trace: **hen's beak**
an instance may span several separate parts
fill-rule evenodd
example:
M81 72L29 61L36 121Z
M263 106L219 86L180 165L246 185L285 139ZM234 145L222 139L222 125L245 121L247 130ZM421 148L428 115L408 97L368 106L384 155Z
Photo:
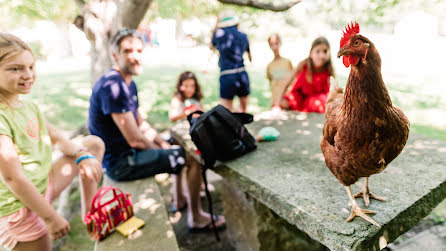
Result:
M340 57L345 55L349 53L350 52L346 49L348 48L343 47L345 48L342 48L338 51L337 56L337 58L341 58Z

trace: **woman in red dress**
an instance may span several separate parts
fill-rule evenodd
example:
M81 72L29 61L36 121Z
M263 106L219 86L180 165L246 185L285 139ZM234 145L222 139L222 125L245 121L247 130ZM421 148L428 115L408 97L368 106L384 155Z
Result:
M330 86L330 78L334 76L334 71L331 60L330 53L330 47L327 39L323 37L318 37L312 44L309 57L300 62L298 66L293 71L287 82L279 93L279 97L274 105L275 108L284 109L288 109L305 112L312 112L325 113L325 105ZM289 85L294 79L296 79L295 83L290 92L284 95Z

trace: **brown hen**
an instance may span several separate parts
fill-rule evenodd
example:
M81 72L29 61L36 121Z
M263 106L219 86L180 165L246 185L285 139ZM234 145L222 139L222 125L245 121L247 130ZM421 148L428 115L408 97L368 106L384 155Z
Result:
M399 155L405 146L409 133L410 122L401 110L393 105L381 75L381 58L373 43L365 37L359 34L359 26L356 22L347 26L341 41L341 47L338 53L338 57L343 56L343 62L346 67L352 66L344 94L342 89L337 87L330 91L326 105L326 120L320 145L327 166L340 182L345 186L351 202L351 213L347 221L351 221L355 216L359 216L379 227L378 223L365 214L374 213L373 211L361 209L356 203L355 197L362 195L368 208L369 202L369 197L379 200L385 200L385 198L375 195L368 190L369 176L378 173L385 169L389 163ZM366 177L360 193L353 196L350 186L358 181L362 177Z

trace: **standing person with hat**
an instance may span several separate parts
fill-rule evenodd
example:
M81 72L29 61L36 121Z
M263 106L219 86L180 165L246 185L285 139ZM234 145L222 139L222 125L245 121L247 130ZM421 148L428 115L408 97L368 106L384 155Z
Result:
M226 11L218 19L212 37L212 43L211 48L219 50L219 66L221 70L220 75L220 103L231 111L233 110L233 97L238 95L240 106L239 112L246 112L248 101L248 96L250 93L250 87L248 75L245 69L243 55L246 51L249 59L252 62L248 38L246 34L239 31L238 26L239 22L238 17L234 15L232 11Z

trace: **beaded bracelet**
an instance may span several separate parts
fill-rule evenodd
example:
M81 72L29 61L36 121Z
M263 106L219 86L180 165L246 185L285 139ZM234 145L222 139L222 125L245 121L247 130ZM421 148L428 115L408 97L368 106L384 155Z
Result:
M84 155L80 157L76 160L76 165L78 165L82 160L90 158L95 158L95 159L97 158L93 155Z

